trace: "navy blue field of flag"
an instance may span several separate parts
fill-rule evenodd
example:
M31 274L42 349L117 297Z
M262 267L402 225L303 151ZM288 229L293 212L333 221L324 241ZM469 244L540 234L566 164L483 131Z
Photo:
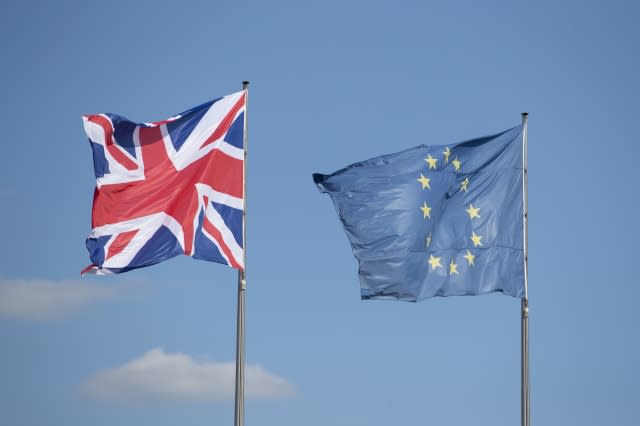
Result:
M407 301L417 301L436 296L475 295L497 292L520 298L524 297L523 178L523 126L518 126L498 134L449 145L426 145L356 163L329 175L314 174L313 179L320 191L330 195L358 261L362 299L391 299Z

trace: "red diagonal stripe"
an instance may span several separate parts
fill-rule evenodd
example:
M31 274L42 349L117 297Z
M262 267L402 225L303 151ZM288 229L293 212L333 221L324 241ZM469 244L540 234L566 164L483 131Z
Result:
M236 103L229 111L212 134L201 146L201 148L206 146L214 142L222 137L227 131L232 124L236 114L243 107L245 103L245 94L243 94Z
M108 249L108 253L106 257L105 256L105 261L114 256L122 252L138 232L138 230L134 230L132 231L122 232L113 240Z
M121 148L113 143L113 132L112 123L105 117L98 115L92 115L87 117L88 120L98 125L103 129L106 147L111 156L128 170L135 170L138 168L137 164L124 154L121 150Z
M231 251L225 243L220 232L207 218L205 211L205 215L203 223L203 228L215 239L219 246L222 251L229 261L232 267L238 269L243 269L236 261L233 256Z

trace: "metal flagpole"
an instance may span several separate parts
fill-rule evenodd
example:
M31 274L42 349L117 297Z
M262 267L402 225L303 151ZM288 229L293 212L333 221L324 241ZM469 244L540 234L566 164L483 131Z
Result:
M243 164L243 218L242 222L243 244L243 269L238 271L237 324L236 355L235 396L235 403L234 426L243 426L244 422L244 370L245 364L244 355L245 337L244 339L245 321L245 307L246 277L245 273L246 267L246 199L247 194L246 187L246 165L248 146L247 124L248 98L248 81L242 81L245 99L245 106L243 136L244 155Z
M527 146L527 134L528 112L521 113L522 118L523 134L523 227L524 253L524 296L521 300L521 426L530 426L529 363L529 329L528 324L529 318L528 295L528 169Z

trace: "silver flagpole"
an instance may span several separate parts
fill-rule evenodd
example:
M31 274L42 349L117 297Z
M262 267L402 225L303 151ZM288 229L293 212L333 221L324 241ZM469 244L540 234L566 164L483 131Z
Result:
M528 324L529 318L528 295L528 181L527 134L528 112L521 113L522 118L523 134L523 226L524 252L524 296L521 300L521 426L530 426L529 363L529 329Z
M245 106L243 136L244 157L243 166L243 216L242 221L243 243L243 269L238 271L237 324L236 355L235 396L235 403L234 426L243 426L244 422L244 370L245 364L244 353L245 339L244 335L245 327L245 304L246 282L246 204L247 206L246 198L247 194L246 187L246 165L248 146L247 124L248 108L248 81L242 81L245 99Z

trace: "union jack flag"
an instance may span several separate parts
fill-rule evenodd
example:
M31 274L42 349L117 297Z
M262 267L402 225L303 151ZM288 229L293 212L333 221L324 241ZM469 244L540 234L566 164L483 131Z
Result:
M151 123L134 123L121 116L109 113L83 116L84 128L91 144L97 185L94 194L92 216L92 230L86 242L92 264L81 273L118 273L155 264L182 254L243 269L244 148L243 143L246 91L241 91L203 104L163 121Z

